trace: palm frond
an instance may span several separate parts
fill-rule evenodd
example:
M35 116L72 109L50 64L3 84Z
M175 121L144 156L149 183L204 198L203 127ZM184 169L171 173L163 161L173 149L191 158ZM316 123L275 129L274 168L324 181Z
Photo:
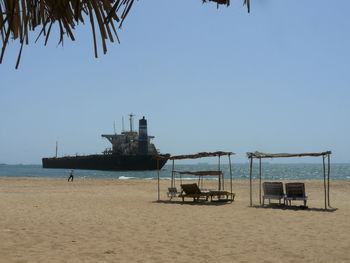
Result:
M65 36L75 41L73 32L76 26L80 23L84 23L84 15L89 17L93 36L95 56L98 57L96 38L97 31L95 28L97 26L102 43L103 53L107 52L106 40L114 42L113 35L119 41L118 35L114 25L117 24L120 28L125 20L135 0L0 0L0 31L2 46L0 56L0 65L2 62L6 48L10 37L20 42L21 46L17 61L16 68L17 70L22 52L23 44L29 45L29 35L30 31L34 31L37 27L41 27L37 40L43 35L45 38L45 46L49 38L52 26L57 22L59 26L59 44L63 44ZM212 1L218 4L224 4L229 5L230 0L203 0L203 2ZM247 5L249 13L250 7L249 0L244 0L244 4Z

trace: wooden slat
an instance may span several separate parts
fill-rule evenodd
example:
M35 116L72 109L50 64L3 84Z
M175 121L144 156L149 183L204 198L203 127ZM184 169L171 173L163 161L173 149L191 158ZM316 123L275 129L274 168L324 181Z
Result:
M218 152L201 152L196 154L186 155L179 155L167 157L161 156L157 156L154 158L159 159L167 159L171 160L190 159L194 159L206 157L212 157L228 155L233 155L236 153L230 152L216 151Z
M220 171L216 171L212 170L210 171L174 171L175 173L184 174L199 176L210 175L215 176L213 175L217 176L222 174L222 172Z
M325 156L332 153L330 152L332 151L325 151L327 152L315 153L297 153L293 154L289 153L278 153L272 154L268 153L256 152L247 152L247 157L250 158L280 158L299 157L304 157L308 156L313 157Z

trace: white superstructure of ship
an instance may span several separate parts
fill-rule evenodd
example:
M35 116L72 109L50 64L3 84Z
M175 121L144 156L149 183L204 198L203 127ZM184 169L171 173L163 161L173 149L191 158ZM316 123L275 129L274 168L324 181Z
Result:
M115 133L111 135L102 134L101 136L107 139L112 144L112 148L108 148L102 153L106 154L129 155L157 155L158 152L155 146L151 141L154 137L147 134L147 121L144 117L139 120L139 132L133 130L133 117L136 115L129 114L130 127L130 131L122 131L120 135L115 132Z

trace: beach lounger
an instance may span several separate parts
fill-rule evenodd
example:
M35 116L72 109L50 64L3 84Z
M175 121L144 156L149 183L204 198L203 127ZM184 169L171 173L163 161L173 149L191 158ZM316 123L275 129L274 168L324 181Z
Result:
M236 194L235 193L231 193L227 191L221 190L212 190L208 192L212 202L213 198L213 197L217 197L218 200L235 201L234 200ZM224 197L224 199L221 198Z
M209 192L205 192L201 191L196 183L192 184L181 184L182 191L179 195L182 199L183 202L184 200L184 198L193 198L193 201L198 201L201 197L205 198L205 200L208 200L209 195L210 196Z
M176 187L171 187L169 188L168 189L167 196L170 197L170 200L175 197L177 196L178 192Z
M305 187L304 183L286 183L286 192L285 201L288 206L288 202L289 200L289 205L291 205L291 201L293 200L304 201L304 206L306 206L307 201L308 197L305 194Z
M264 194L263 197L263 201L262 205L264 205L265 198L269 200L269 205L271 199L278 200L279 200L279 204L281 204L281 200L282 198L285 203L285 196L283 188L283 183L281 182L264 182L263 185Z

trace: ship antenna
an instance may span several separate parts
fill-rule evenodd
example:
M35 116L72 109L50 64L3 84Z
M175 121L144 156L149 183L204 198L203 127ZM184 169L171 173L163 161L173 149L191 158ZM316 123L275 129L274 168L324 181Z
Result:
M113 126L114 130L114 134L116 134L115 126L115 122L114 120L114 125Z
M133 131L132 126L133 115L134 117L135 115L131 113L128 115L130 116L129 121L130 119L130 132L132 132Z
M58 141L56 141L56 157L57 159L58 151Z
M122 115L122 132L124 132L125 131L124 126L124 117Z

